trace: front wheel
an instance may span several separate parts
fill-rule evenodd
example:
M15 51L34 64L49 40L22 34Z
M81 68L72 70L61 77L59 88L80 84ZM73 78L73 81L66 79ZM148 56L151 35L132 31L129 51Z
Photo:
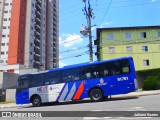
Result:
M104 97L103 92L99 89L93 89L92 91L91 89L90 96L91 100L97 102L102 101Z
M32 100L32 105L35 107L37 107L41 105L41 100L40 96L36 95L38 96L34 96Z

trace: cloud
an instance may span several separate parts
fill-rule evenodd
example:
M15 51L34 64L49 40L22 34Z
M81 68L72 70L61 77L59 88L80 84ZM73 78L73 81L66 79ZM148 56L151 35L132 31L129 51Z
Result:
M59 38L59 44L63 43L62 42L62 38L60 36Z
M101 28L108 26L112 24L112 21L108 21L110 22L105 22L100 25L100 29Z
M59 68L61 68L67 65L67 64L60 61L59 62Z
M151 2L156 2L156 0L151 0Z
M77 34L61 34L63 35L59 38L59 42L61 46L62 45L65 47L70 47L76 45L74 44L78 44L82 43L83 40L81 36Z

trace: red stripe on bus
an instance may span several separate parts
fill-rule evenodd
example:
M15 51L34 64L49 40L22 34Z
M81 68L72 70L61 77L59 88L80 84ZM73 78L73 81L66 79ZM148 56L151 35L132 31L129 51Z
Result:
M84 90L84 83L83 80L79 87L73 99L75 100L80 98L81 95Z

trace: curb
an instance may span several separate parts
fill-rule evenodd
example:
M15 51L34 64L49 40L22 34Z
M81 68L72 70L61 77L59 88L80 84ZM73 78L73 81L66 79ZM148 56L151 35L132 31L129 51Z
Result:
M14 105L8 104L2 104L4 105L0 106L0 109L9 108L17 108L26 107L30 107L32 105L28 104L24 105L20 105L12 104Z
M158 91L146 91L136 92L132 92L127 94L117 95L113 96L113 98L124 97L138 97L143 96L156 95L160 94L160 90L156 90Z

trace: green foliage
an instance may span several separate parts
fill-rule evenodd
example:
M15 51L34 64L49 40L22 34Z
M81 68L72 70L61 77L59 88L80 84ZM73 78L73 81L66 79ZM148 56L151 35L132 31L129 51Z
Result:
M140 78L146 79L150 76L157 76L159 80L160 78L160 68L156 69L154 69L144 70L138 71L136 72L137 76L142 77Z
M146 70L136 71L137 79L139 87L140 88L142 88L144 90L149 90L160 89L160 68L156 69L150 69Z
M160 89L160 83L159 76L151 76L147 77L147 79L143 81L142 89L145 90L155 90Z

